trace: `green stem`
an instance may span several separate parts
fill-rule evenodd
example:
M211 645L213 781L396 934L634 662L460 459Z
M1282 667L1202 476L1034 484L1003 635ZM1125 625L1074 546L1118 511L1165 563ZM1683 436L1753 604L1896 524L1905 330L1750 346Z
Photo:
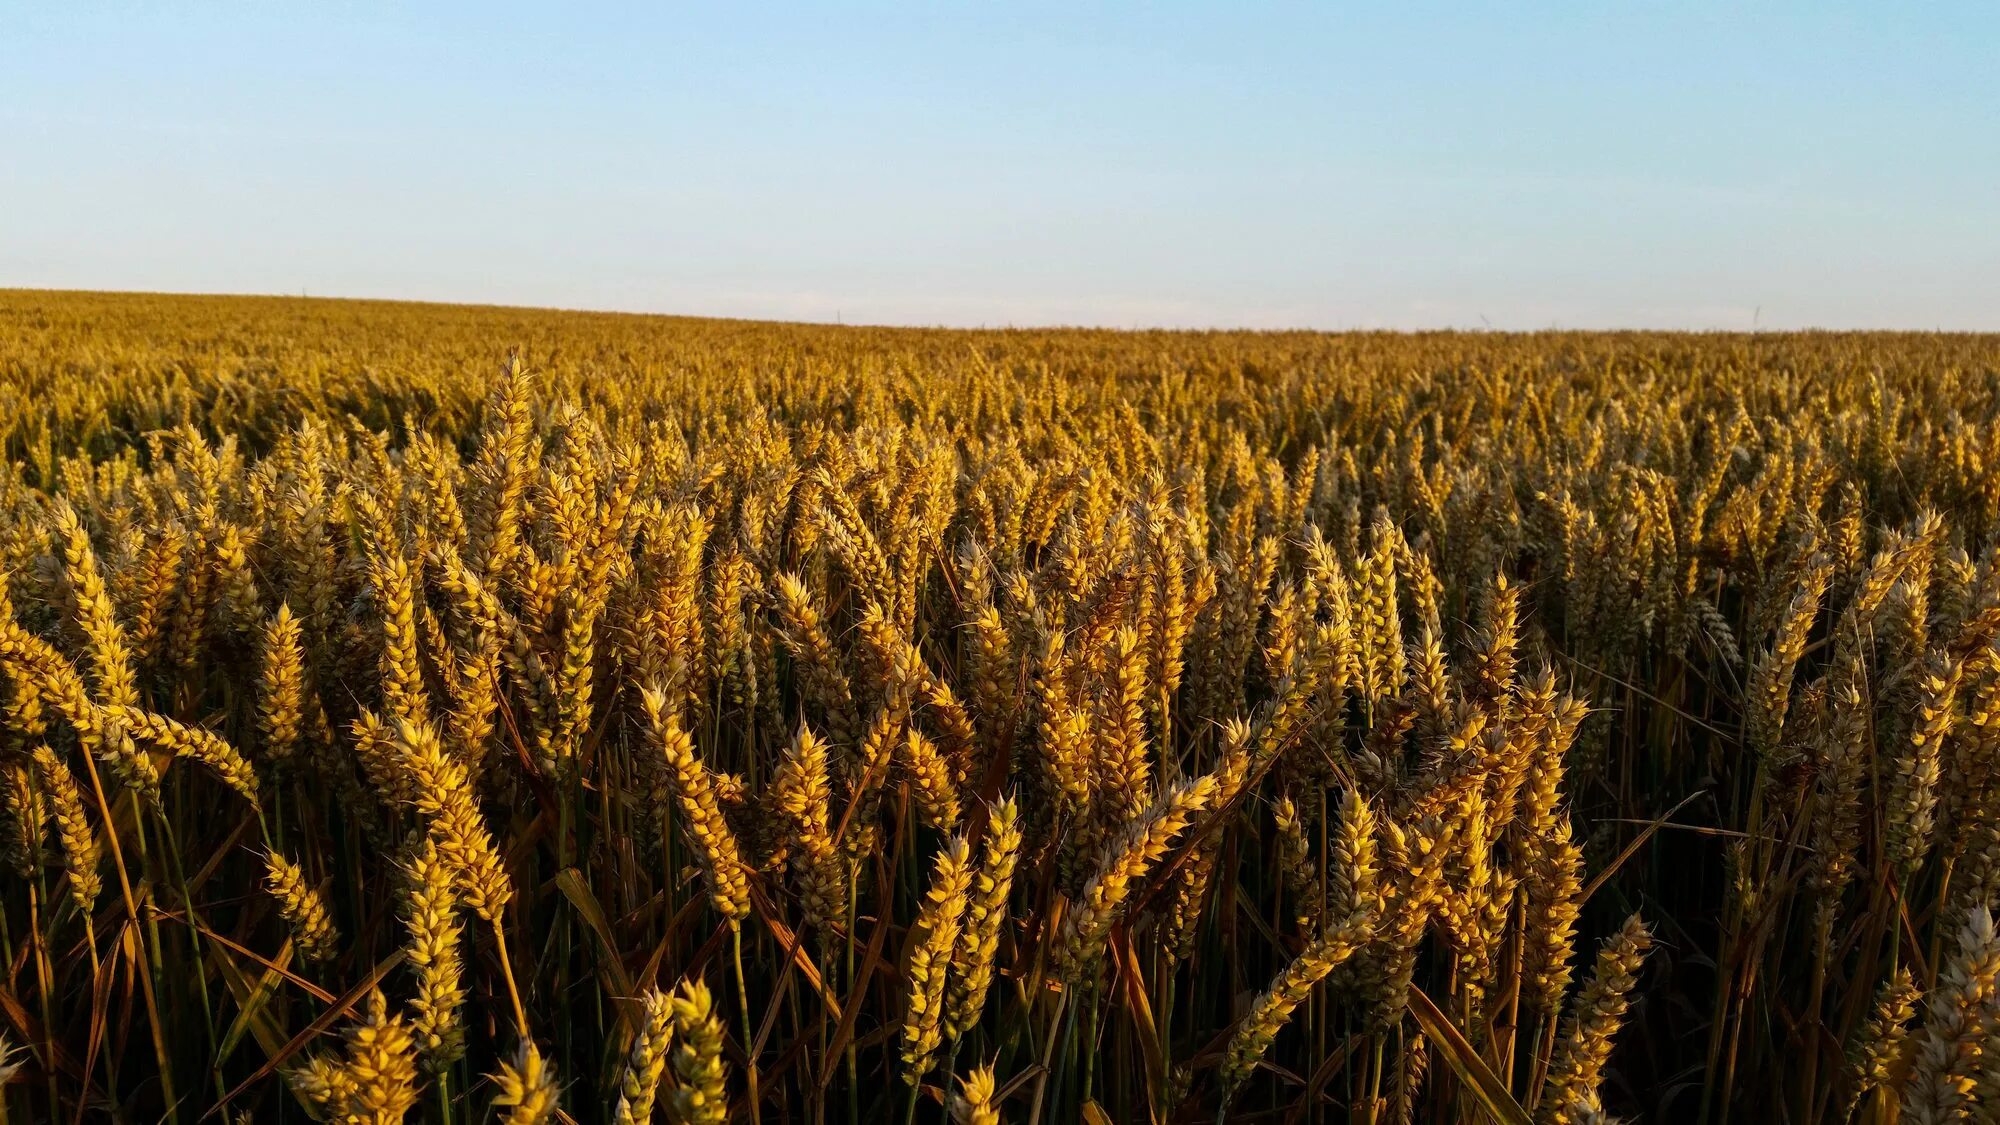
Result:
M743 1036L750 1113L753 1124L760 1121L760 1092L759 1073L742 956L742 928L740 922L731 921L735 976Z

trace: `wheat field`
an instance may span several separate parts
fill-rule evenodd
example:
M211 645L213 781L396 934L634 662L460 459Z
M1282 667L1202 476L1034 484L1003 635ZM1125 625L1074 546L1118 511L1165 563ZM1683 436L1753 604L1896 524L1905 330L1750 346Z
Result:
M357 302L0 292L0 1037L0 1119L12 1122L1341 1122L1945 1122L2000 1114L2000 420L2000 340L1949 335L1370 334L888 330Z

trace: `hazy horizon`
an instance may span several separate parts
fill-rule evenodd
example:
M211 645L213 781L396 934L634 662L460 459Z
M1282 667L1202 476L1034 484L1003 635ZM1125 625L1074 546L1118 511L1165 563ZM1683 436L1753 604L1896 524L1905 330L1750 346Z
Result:
M1881 11L1786 3L1727 10L1249 6L1235 8L928 10L885 5L769 11L355 5L218 11L129 5L0 13L0 185L0 287L320 296L882 325L1364 329L2000 329L2000 91L1983 78L2000 11L1970 4Z
M911 331L972 332L1100 331L1128 333L1373 334L1396 335L1459 334L1529 335L1571 333L1600 334L1657 334L1765 336L1824 334L1983 336L2000 335L2000 328L1865 327L1849 328L1809 325L1774 327L1757 325L1742 327L1503 327L1451 325L1404 327L1331 327L1304 325L1130 325L1056 322L1028 324L998 322L952 324L695 313L648 309L629 309L487 301L301 292L228 292L208 290L120 289L0 285L0 293L179 298L195 300L295 300L337 303L371 303L567 315L727 321L755 324L888 329Z

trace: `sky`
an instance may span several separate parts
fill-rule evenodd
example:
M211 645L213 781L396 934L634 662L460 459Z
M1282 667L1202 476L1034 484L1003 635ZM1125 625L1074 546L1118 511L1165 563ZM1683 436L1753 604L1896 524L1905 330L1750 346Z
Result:
M1306 328L2000 328L2000 7L1989 3L1017 4L676 5L212 2L0 5L0 286L386 297L857 323Z

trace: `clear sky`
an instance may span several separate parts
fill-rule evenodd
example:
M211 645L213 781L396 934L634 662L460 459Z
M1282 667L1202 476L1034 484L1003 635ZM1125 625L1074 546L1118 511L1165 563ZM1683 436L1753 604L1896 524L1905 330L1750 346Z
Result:
M660 5L214 2L32 5L0 0L0 285L399 297L853 322L1301 327L2000 327L2000 7L1989 3L1165 4Z

